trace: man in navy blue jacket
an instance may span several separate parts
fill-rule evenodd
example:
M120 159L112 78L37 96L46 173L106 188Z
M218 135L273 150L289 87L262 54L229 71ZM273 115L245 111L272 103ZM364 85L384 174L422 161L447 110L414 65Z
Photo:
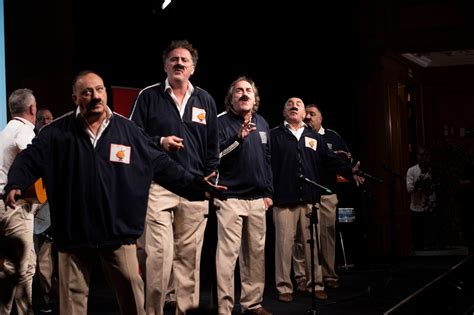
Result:
M219 160L216 104L210 94L201 88L192 85L189 79L194 73L198 58L197 50L187 41L173 41L165 50L163 54L164 69L168 77L163 82L144 88L137 97L130 118L144 129L170 156L192 174L198 176L207 176L216 170ZM144 239L146 255L146 292L147 312L151 314L162 314L170 276L172 269L176 288L177 314L184 314L189 308L196 308L199 304L200 270L201 253L207 219L208 201L190 201L171 192L156 183L151 183Z
M319 202L321 193L320 189L298 180L299 174L314 182L320 182L323 168L338 172L346 177L353 177L358 184L363 182L363 178L353 174L357 173L359 166L359 161L353 169L351 164L344 161L333 152L319 134L307 126L303 121L306 114L304 103L300 98L294 97L288 99L284 106L283 115L285 119L283 124L271 130L271 161L273 173L274 193L274 204L273 215L276 235L275 240L275 273L276 285L280 302L291 302L293 298L293 288L290 277L292 250L298 224L303 235L304 245L310 238L310 230L307 228L309 221L306 215L312 211L312 205ZM314 253L315 266L314 270L315 278L314 282L315 298L322 299L327 298L324 288L321 270L318 260L317 249ZM311 283L311 252L309 246L305 246L306 275L308 291L312 291Z
M241 285L240 304L243 313L250 314L270 315L262 306L265 278L265 258L266 220L266 210L272 206L273 187L270 160L270 146L269 127L264 118L257 113L260 100L257 87L251 78L243 76L236 79L230 86L225 101L226 111L218 116L220 150L219 183L228 187L226 194L227 200L214 200L217 208L218 238L216 257L218 308L218 314L231 315L234 304L234 274L237 258L239 259Z
M204 199L204 192L196 184L196 177L172 160L133 122L112 112L107 105L107 95L102 78L92 71L85 71L78 74L73 81L73 99L77 107L76 111L64 115L43 128L31 145L17 156L10 170L5 191L8 195L6 202L11 207L15 206L15 198L41 176L45 184L51 211L53 235L59 254L60 314L86 314L90 269L98 254L115 291L121 314L144 314L144 303L143 282L139 274L135 243L143 231L149 187L152 179L166 187L191 199Z
M322 275L325 287L334 288L339 287L338 276L335 270L336 221L337 208L338 200L336 192L336 184L338 175L335 171L325 170L321 175L321 184L330 189L331 193L323 191L320 199L319 216L320 238ZM352 162L352 158L347 145L340 135L336 131L322 127L322 122L323 118L319 108L314 104L310 104L306 106L306 114L305 121L310 127L321 135L330 149L347 162ZM295 241L293 265L297 283L300 288L306 290L306 276L304 273L304 249L305 243Z

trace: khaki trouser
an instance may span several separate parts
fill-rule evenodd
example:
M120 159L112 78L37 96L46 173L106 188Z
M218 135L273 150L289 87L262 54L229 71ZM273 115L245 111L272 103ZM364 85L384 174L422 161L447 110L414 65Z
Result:
M137 246L137 255L139 263L141 275L146 287L146 259L145 242L145 238L146 232L145 234L145 230L143 234L136 242ZM165 303L172 302L176 303L175 286L173 270L171 268L171 271L167 290L166 292Z
M291 263L293 246L295 239L297 227L301 229L303 236L303 243L306 244L305 249L305 270L308 288L310 288L311 280L311 251L308 242L310 239L310 229L309 231L310 219L305 215L311 212L312 204L304 204L299 206L285 207L273 207L273 216L275 228L275 275L276 287L279 294L288 293L293 293L293 286L291 280ZM314 248L314 262L315 286L316 290L324 290L321 268L318 262L317 247L315 231L312 232L315 239ZM319 223L318 225L318 233L319 231Z
M231 315L234 304L234 274L237 258L239 259L241 286L240 304L243 312L261 307L263 296L265 280L265 249L266 227L266 212L263 198L252 200L246 200L231 198L225 201L215 200L215 204L218 208L217 212L218 230L218 239L216 256L218 308L218 314Z
M109 282L115 293L121 314L131 315L134 314L145 314L144 307L144 289L143 282L139 273L139 269L136 251L136 246L132 244L112 248L108 247L92 249L79 249L59 252L58 267L59 265L60 311L61 314L87 314L87 307L89 291L90 273L92 267L99 257Z
M0 314L10 314L12 308L13 300L15 300L17 311L19 315L26 314L33 314L32 301L32 283L36 265L36 255L34 250L33 235L34 212L31 204L22 200L17 201L17 206L15 209L9 208L5 209L5 203L0 199L0 236L2 236L4 242L12 242L11 246L7 246L6 250L11 252L13 260L5 259L0 269L3 273L11 275L18 274L18 279L13 283L2 284L0 290ZM19 248L20 252L14 253ZM17 247L12 244L16 242Z
M332 194L330 195L322 195L320 201L319 215L320 221L319 225L320 229L320 237L321 253L322 257L321 261L323 281L334 280L339 280L335 270L335 257L336 235L336 220L338 199L336 194Z
M333 280L339 280L335 270L335 258L336 236L336 220L338 199L336 194L332 194L330 195L322 195L320 201L320 206L318 210L320 222L319 221L320 235L321 262L323 281ZM300 229L297 229L297 233L293 250L293 268L296 280L305 277L305 264L304 247L308 245L303 243L303 236L301 233Z
M58 286L57 275L54 274L54 267L57 262L57 251L53 247L52 241L42 235L35 235L34 237L37 256L37 271L36 276L40 290L34 293L40 295L40 300L43 305L51 304L53 300L57 300Z
M200 263L205 229L207 220L206 216L208 212L208 201L198 201L192 202L167 190L156 183L152 183L150 188L145 228L146 272L146 308L147 314L155 314L162 315L166 294L170 280L170 273L173 268L177 303L176 314L184 314L186 310L199 307L200 271Z
M293 245L292 255L293 269L296 281L298 283L303 280L306 284L306 274L305 267L306 269L305 258L305 247L309 245L304 243L302 232L298 224L295 237L295 241Z

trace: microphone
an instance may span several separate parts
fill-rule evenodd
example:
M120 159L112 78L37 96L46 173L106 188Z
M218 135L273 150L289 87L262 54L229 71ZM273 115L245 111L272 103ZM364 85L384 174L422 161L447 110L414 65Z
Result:
M321 185L314 181L307 178L302 174L301 173L297 173L296 175L297 179L308 183L318 187L319 188L323 190L329 194L330 194L334 193L328 188Z
M383 180L371 175L367 173L362 170L358 169L354 174L368 179L376 181L380 183L383 183Z
M383 164L382 166L384 170L390 174L391 175L400 179L404 181L406 180L406 177L402 175L397 173L390 168L387 164Z

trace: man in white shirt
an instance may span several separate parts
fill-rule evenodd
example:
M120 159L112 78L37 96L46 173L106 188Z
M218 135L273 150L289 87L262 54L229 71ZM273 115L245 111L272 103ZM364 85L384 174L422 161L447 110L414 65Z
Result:
M407 172L406 179L407 190L411 197L410 206L412 217L412 231L413 245L414 249L423 249L425 246L425 236L429 228L427 224L428 217L432 212L436 204L435 182L433 181L430 164L430 155L428 150L423 147L419 147L417 153L418 164L415 165L409 168Z
M0 314L10 314L13 302L15 300L18 314L33 314L32 303L32 282L35 271L36 261L33 240L33 229L34 215L31 202L24 200L18 201L15 209L5 206L3 199L4 189L7 182L8 171L16 156L30 144L35 135L34 130L37 110L36 101L32 91L28 89L17 89L9 97L9 108L12 118L7 125L0 133L0 193L2 197L0 201L0 236L4 244L19 242L21 250L20 252L12 253L11 260L6 258L4 261L0 261L0 274L11 275L18 277L14 282L2 284L0 291ZM6 249L12 252L16 249L6 245Z

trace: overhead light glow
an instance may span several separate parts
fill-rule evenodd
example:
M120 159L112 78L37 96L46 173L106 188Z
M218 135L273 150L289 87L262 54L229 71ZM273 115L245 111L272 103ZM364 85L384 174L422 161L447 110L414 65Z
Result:
M161 7L163 11L171 2L171 0L164 0L164 1Z

